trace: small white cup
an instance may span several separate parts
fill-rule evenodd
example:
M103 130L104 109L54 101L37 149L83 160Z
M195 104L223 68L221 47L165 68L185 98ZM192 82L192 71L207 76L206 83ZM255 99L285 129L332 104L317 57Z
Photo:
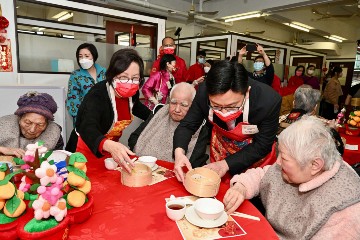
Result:
M142 156L140 157L139 157L138 161L150 167L151 168L153 168L154 167L157 160L157 158L156 157L148 156Z
M177 199L173 200L170 200L170 201L166 203L166 211L167 215L171 220L176 221L180 220L184 217L186 209L186 205L184 201L182 200Z
M114 158L107 158L104 160L106 169L111 170L113 170L118 167L118 164L112 159Z

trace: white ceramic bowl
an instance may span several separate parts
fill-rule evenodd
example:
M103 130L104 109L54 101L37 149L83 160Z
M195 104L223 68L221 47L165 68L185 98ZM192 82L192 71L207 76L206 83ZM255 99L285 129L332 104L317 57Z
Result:
M118 167L118 164L112 159L114 158L106 158L104 161L106 169L111 170L113 170Z
M157 158L156 157L148 156L141 156L141 158L140 156L138 160L141 164L142 163L150 167L151 168L153 168L154 167L157 160Z
M194 207L195 211L199 216L200 217L205 220L214 220L220 217L224 211L224 207L223 203L216 199L212 198L201 198L197 200L196 200L194 204Z

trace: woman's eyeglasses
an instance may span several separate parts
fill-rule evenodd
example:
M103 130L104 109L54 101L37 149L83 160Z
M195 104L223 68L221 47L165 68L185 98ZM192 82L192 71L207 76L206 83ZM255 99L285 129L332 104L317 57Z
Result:
M128 83L139 84L140 82L140 77L133 77L132 79L128 79L130 78L126 76L119 76L121 77L116 77L112 79L116 82L123 83Z

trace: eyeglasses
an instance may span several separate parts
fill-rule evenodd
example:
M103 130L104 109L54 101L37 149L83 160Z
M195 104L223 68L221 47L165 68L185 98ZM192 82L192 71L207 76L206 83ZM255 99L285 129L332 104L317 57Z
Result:
M167 44L163 45L163 47L173 47L175 45L173 44Z
M244 97L243 101L241 105L242 106L236 107L221 107L215 106L215 107L210 105L209 103L209 106L210 108L216 111L222 111L224 109L226 112L239 111L239 110L244 108L246 98Z
M186 102L179 102L175 99L171 99L170 101L170 105L177 106L179 104L181 108L189 108L189 104Z
M128 79L130 78L126 76L121 76L113 78L113 81L121 83L128 83L139 84L140 82L140 77L133 77L132 79Z

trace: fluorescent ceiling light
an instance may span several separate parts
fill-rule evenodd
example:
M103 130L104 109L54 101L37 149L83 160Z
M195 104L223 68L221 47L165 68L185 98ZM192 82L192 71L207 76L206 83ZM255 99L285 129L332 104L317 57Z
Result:
M18 32L25 33L30 33L34 34L36 32L25 30L17 30Z
M330 36L324 36L324 37L334 41L341 42L344 40L338 38L333 35Z
M44 32L39 31L35 32L39 35L44 35Z
M252 18L259 17L263 14L260 13L258 12L256 13L246 14L233 17L225 19L225 22L230 22L240 20Z
M68 12L69 11L63 11L57 14L52 17L53 18L55 19L56 17L56 19L61 17L62 16L66 15Z
M284 23L284 24L293 28L295 28L303 31L308 32L311 30L307 28L293 23Z
M73 13L68 13L64 15L59 18L58 17L58 21L63 21L68 19L72 17L73 17Z
M344 41L344 40L348 40L347 39L336 35L331 35L330 37L336 38Z

